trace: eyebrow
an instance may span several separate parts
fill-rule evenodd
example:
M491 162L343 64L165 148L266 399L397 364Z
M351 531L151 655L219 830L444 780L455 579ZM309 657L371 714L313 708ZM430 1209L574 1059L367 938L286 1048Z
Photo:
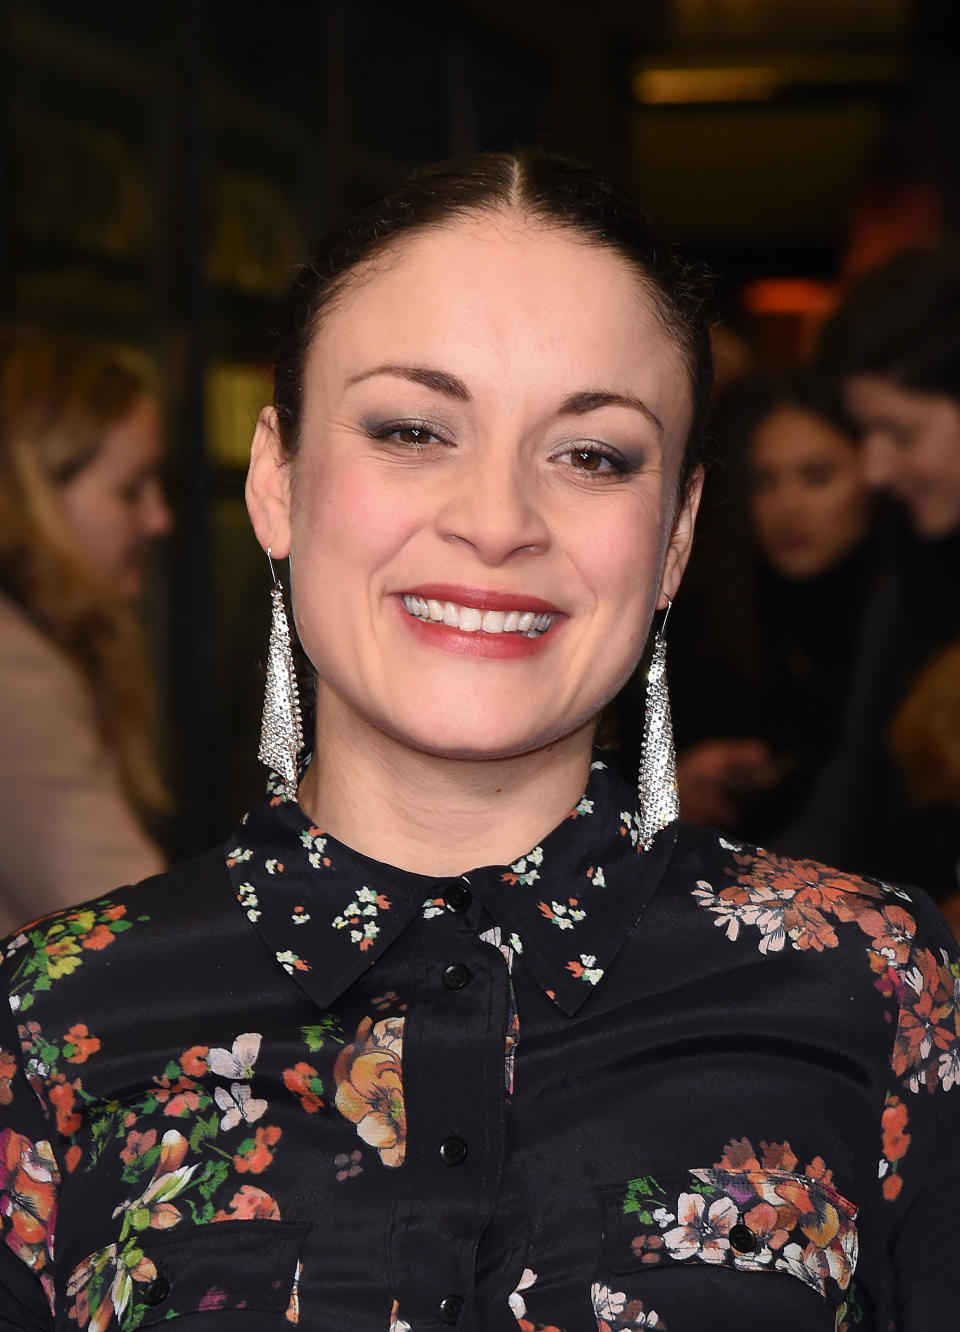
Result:
M456 376L434 368L396 363L385 363L361 372L349 378L347 382L350 386L379 375L389 375L409 381L458 401L468 402L472 400L469 390L464 382ZM623 406L637 411L653 424L662 436L665 430L662 420L642 399L634 394L595 389L578 391L568 396L559 407L559 415L584 415L607 406Z
M459 401L471 401L471 395L463 381L452 375L440 370L419 366L414 366L396 363L386 363L356 374L346 381L350 386L378 375L391 375L414 383Z

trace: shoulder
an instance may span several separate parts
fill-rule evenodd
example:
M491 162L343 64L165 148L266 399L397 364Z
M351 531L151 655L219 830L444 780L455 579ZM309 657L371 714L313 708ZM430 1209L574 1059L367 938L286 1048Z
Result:
M823 953L838 949L844 942L869 951L875 969L888 962L903 966L912 947L921 946L956 953L953 937L940 912L924 892L839 870L812 860L782 856L763 848L737 842L711 830L683 826L678 841L678 863L696 906L714 917L714 923L725 930L728 939L751 939L763 954L791 951Z
M178 939L225 938L232 924L243 925L243 912L233 909L233 897L222 849L218 848L152 877L45 916L29 924L0 944L0 980L14 1013L25 1013L36 1005L52 1003L55 994L72 1001L80 990L88 996L102 989L105 970L110 972L110 992L102 997L108 1005L117 995L117 987L136 988L153 980L158 969L175 967Z

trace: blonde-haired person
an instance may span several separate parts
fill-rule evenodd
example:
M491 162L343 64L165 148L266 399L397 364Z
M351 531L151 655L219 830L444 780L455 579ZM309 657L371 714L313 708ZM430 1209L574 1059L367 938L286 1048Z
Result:
M144 831L138 815L162 807L165 797L151 737L152 686L132 605L142 590L142 563L149 542L169 531L170 517L158 479L161 439L158 406L142 375L114 353L66 342L19 334L0 342L0 834L0 932L120 882L136 880L163 867L162 855Z

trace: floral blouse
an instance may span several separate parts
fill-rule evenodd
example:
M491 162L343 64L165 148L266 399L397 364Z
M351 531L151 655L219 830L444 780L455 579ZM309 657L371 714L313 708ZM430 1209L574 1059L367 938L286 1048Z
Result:
M25 928L2 947L8 1013L0 1028L0 1328L5 1332L115 1332L173 1324L177 1332L275 1332L298 1324L309 1332L625 1332L629 1329L926 1332L960 1325L956 1208L960 1146L960 969L947 927L924 897L729 842L715 833L673 823L640 852L635 794L597 759L584 797L549 837L516 862L441 880L398 871L337 844L273 787L223 850Z

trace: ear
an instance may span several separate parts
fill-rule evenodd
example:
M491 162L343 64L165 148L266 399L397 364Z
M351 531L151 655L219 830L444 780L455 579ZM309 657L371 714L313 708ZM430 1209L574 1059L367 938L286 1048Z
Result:
M290 553L290 465L281 448L276 411L272 406L263 408L259 415L251 447L251 454L245 489L245 500L254 531L263 550L271 549L274 558L285 559Z
M674 522L664 562L660 593L657 600L657 609L664 609L676 595L691 552L696 517L700 502L704 478L704 470L699 466L690 477Z

